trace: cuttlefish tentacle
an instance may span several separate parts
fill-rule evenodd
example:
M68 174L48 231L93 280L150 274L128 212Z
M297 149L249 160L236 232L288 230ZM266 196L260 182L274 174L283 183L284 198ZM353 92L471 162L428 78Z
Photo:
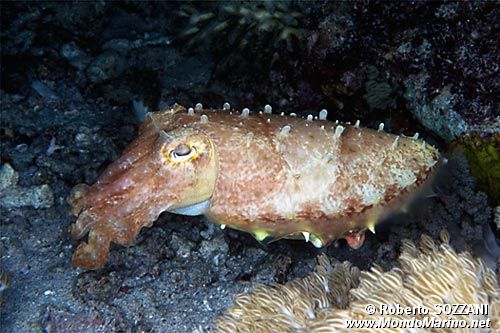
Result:
M259 241L283 238L301 238L319 248L343 237L352 248L359 248L363 242L365 229L373 232L376 223L402 208L429 184L440 160L437 150L416 137L396 136L383 131L383 124L376 130L359 127L359 120L353 125L328 122L328 111L322 110L317 117L300 118L294 115L273 114L272 106L266 105L261 113L246 108L241 112L234 111L225 103L222 110L209 110L199 104L189 109L176 105L167 110L149 114L139 130L139 135L116 161L109 166L93 186L79 185L72 190L69 200L73 214L80 216L70 230L75 239L89 235L88 240L77 247L73 259L73 265L89 269L99 268L106 262L111 242L129 246L142 227L151 225L163 211L188 215L202 214L223 228L229 227L251 233Z

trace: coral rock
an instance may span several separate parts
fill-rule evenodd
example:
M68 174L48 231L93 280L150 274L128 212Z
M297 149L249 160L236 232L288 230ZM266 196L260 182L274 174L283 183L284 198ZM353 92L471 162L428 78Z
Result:
M18 187L19 174L7 163L5 163L0 170L0 207L4 207L8 209L18 208L28 206L30 206L36 209L41 208L49 208L53 206L54 202L54 195L52 189L46 184L38 186L24 187Z

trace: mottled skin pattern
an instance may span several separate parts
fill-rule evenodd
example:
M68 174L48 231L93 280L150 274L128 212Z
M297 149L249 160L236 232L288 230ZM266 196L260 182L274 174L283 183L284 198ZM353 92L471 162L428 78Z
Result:
M252 233L258 239L287 237L292 238L302 237L320 247L340 238L345 238L350 246L356 248L362 245L365 229L374 230L374 224L396 210L404 208L408 201L431 177L438 165L439 155L436 149L420 140L351 125L340 125L324 120L309 120L288 116L254 112L249 115L244 112L225 110L204 110L199 107L194 112L177 105L171 109L156 113L150 113L140 129L138 137L92 186L76 185L69 199L73 213L80 216L71 229L72 236L80 238L89 233L88 241L79 245L73 257L73 264L87 269L99 268L107 261L110 243L130 244L142 227L151 225L163 211L173 211L205 201L208 206L198 213L205 215L215 223Z

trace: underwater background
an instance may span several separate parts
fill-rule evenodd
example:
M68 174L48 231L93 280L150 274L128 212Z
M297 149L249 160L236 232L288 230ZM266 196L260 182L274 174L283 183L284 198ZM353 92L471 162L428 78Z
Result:
M1 3L1 70L0 263L0 332L171 332L214 331L215 320L233 305L234 297L260 284L285 283L314 272L318 254L325 253L333 263L347 261L364 271L376 264L388 271L397 265L403 238L418 242L423 234L438 240L444 228L450 233L449 242L456 251L470 251L498 274L500 211L500 68L500 6L494 1L461 2L291 1L150 2L137 1L47 2L18 1ZM80 183L91 184L137 135L137 131L147 112L160 110L176 103L189 107L201 102L206 107L221 108L228 101L232 108L258 110L270 103L274 112L306 116L327 108L329 121L360 122L365 127L377 128L382 121L387 132L412 136L417 133L450 160L437 181L435 195L422 201L407 214L400 214L377 226L376 234L367 233L364 246L354 251L343 241L320 250L303 241L283 240L260 244L251 235L231 229L221 230L201 217L188 217L163 213L151 228L143 229L132 247L113 246L106 267L95 271L84 271L71 267L71 256L78 242L69 235L68 228L75 220L66 201L72 187Z

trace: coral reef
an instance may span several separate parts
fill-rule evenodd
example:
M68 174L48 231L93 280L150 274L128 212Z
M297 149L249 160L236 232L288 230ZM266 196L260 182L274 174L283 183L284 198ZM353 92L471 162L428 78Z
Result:
M359 121L354 125L333 123L326 120L328 111L322 109L317 120L311 114L304 120L295 116L273 115L271 106L267 105L257 114L250 114L250 110L231 111L229 103L224 103L222 110L206 109L200 103L188 110L178 105L158 113L149 113L136 139L114 163L110 165L93 186L82 184L75 186L68 200L77 219L70 232L78 239L89 233L88 242L80 243L73 257L73 264L87 269L100 268L107 260L111 241L123 245L130 244L143 226L149 226L165 211L186 215L204 215L217 224L249 232L259 241L271 238L302 238L319 248L343 237L351 247L358 249L363 243L365 230L374 231L378 222L407 207L410 201L427 189L439 165L440 157L437 149L416 137L397 136L383 132L383 122L377 130L359 127Z
M445 322L447 320L482 321L484 329L494 331L500 330L500 288L495 272L469 252L456 253L449 243L450 234L443 230L440 243L423 234L418 249L412 241L404 240L398 266L387 272L375 265L368 271L360 271L347 262L332 265L326 256L319 256L316 271L309 276L280 285L255 287L252 293L237 296L233 307L217 320L216 328L220 332L351 332L352 328L346 328L346 320L376 320L380 317L400 323L405 320L422 320L426 317ZM452 304L467 304L483 306L477 313L473 310L449 312L440 310ZM427 309L423 311L408 313L401 312L381 313L383 304L389 308L402 308ZM384 332L405 332L405 327L388 327L377 331ZM453 327L442 326L440 332L456 332ZM373 305L375 312L367 313L367 305ZM421 332L430 332L434 330L422 328ZM464 329L463 332L474 332L474 329Z
M255 283L286 282L311 273L319 251L341 261L347 260L364 271L376 263L388 271L395 266L402 237L417 241L423 232L436 238L442 228L450 229L452 246L459 251L470 248L491 267L497 266L499 247L491 228L494 215L500 226L500 210L492 214L487 195L479 190L464 158L450 158L446 168L450 174L433 190L437 195L377 226L376 234L366 233L364 245L355 251L342 239L323 250L300 241L257 242L251 235L228 228L222 230L203 218L163 213L151 228L143 228L130 247L113 246L105 268L87 273L71 267L71 257L79 242L71 239L67 229L75 220L65 199L75 183L94 183L107 165L115 161L134 138L145 110L159 110L176 103L191 105L200 100L213 107L227 101L236 108L256 108L266 104L304 116L327 108L329 121L361 121L361 125L375 129L382 120L388 132L408 135L416 132L446 155L444 137L476 129L483 139L498 130L498 37L499 7L493 2L380 2L294 1L285 6L300 14L294 27L300 29L306 39L290 52L284 42L277 48L250 50L256 57L241 56L239 48L228 50L246 71L228 70L221 73L217 65L226 54L215 58L216 50L187 50L186 39L179 38L188 20L175 14L186 4L205 14L220 4L203 2L99 1L36 2L21 0L1 3L0 158L19 174L18 188L27 190L47 183L54 195L53 206L46 208L0 206L0 268L11 275L12 286L3 293L4 302L0 308L0 324L4 332L81 331L87 326L97 331L170 332L174 326L178 332L209 331L215 317L231 306L234 294L248 292ZM278 51L280 58L268 71L254 70L257 56ZM434 121L423 126L413 113L426 105ZM243 0L240 7L252 7Z

